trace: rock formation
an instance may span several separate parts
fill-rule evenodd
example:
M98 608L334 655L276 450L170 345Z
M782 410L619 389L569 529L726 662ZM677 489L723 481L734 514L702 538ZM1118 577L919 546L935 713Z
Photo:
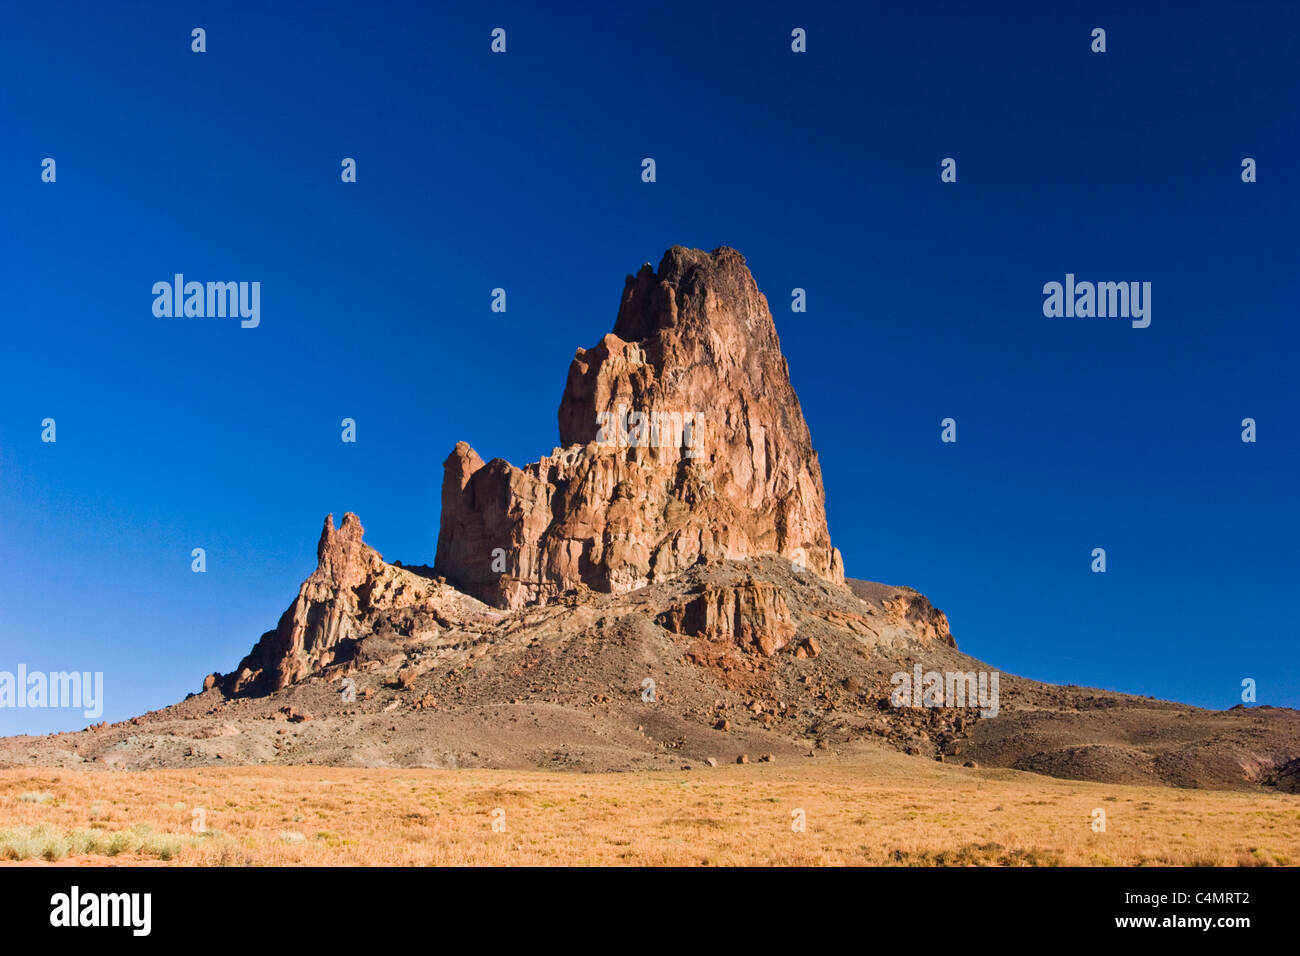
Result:
M658 266L628 279L613 332L574 358L558 413L562 448L524 468L482 459L464 442L447 458L436 569L388 564L366 543L358 517L326 518L317 548L318 564L280 620L229 675L209 674L200 692L167 709L67 737L0 739L0 766L189 767L251 763L610 770L700 766L758 758L854 760L882 744L930 760L1049 773L1070 779L1300 791L1300 712L1263 706L1218 713L1104 691L1046 685L999 673L958 651L945 614L912 588L845 580L827 531L820 472L765 302L738 252L673 249ZM896 676L929 673L995 687L992 711L955 697L947 706L899 706Z
M771 656L786 646L794 638L796 626L781 590L775 584L749 579L739 585L707 588L687 602L660 615L657 622L671 631L756 650L765 656Z
M461 626L467 623L491 623L500 617L495 611L443 584L405 568L385 563L377 552L362 541L364 530L356 514L347 513L336 530L332 514L326 517L317 549L318 567L303 583L297 598L281 617L275 630L265 633L236 669L224 678L224 688L229 694L267 693L284 687L322 669L352 659L361 642L386 630L406 638L437 636L442 627Z
M777 553L798 568L840 585L843 563L828 534L821 472L767 305L740 253L725 246L710 253L673 246L655 271L649 264L627 279L613 332L573 358L558 413L561 448L520 469L499 458L485 464L469 445L460 442L445 462L441 522L435 569L455 586L496 607L513 608L546 601L581 586L616 595L670 577L697 563Z

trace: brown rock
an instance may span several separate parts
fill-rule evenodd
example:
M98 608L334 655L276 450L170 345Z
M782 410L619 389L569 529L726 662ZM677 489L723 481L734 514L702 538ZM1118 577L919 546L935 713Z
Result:
M895 621L907 623L918 637L923 640L934 640L956 648L956 643L951 631L947 617L943 612L933 606L925 596L911 589L901 589L891 597L884 600L883 607Z
M337 530L330 515L326 517L318 545L318 567L302 586L296 600L282 616L275 630L264 634L223 689L236 695L270 692L300 680L332 664L345 662L355 651L358 642L374 633L380 622L406 636L415 636L423 630L438 630L438 621L497 620L501 615L469 597L406 568L386 564L375 550L362 542L364 531L356 515L348 512Z
M795 625L784 596L775 584L751 580L734 586L708 588L687 603L662 614L657 621L671 631L718 641L733 642L742 647L754 647L765 656L770 656L786 646L795 634Z
M738 251L724 247L710 253L673 246L655 271L648 264L627 280L614 330L591 349L576 352L558 412L561 448L521 469L499 459L486 463L465 443L458 444L444 464L442 519L434 568L457 586L495 606L509 608L548 601L582 586L606 593L622 593L674 575L700 562L776 553L836 585L843 583L843 566L827 532L821 472L766 302ZM787 639L778 633L752 635L764 654L774 653ZM492 569L496 548L504 551L508 569L500 574Z

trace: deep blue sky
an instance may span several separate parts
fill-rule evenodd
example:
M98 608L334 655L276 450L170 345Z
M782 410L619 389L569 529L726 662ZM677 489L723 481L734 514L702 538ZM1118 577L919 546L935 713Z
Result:
M663 3L546 13L532 5L7 4L0 14L0 271L6 339L0 383L0 670L104 670L110 721L176 701L214 670L229 671L289 603L310 570L322 516L355 510L385 558L433 562L442 461L458 439L522 465L556 445L556 411L570 357L611 329L625 276L673 244L741 249L769 300L824 470L832 535L852 576L918 587L948 613L961 648L1009 672L1224 707L1238 702L1242 677L1257 679L1260 702L1300 706L1296 638L1297 307L1297 4L824 5ZM1139 331L1120 319L1045 319L1041 287L1069 271L1083 279L1152 281L1152 326ZM195 280L261 280L262 326L243 331L233 319L155 319L151 286L178 271ZM0 711L0 733L84 727L80 711ZM958 444L939 443L943 417L958 419ZM939 183L939 161L957 158L958 183ZM1240 182L1242 157L1258 160L1259 183ZM358 420L358 444L340 442L341 418ZM358 183L340 182L342 157L358 159ZM508 30L508 53L491 55L489 32ZM808 30L809 53L789 51L794 26ZM1108 30L1108 53L1089 52L1094 26ZM508 313L488 310L495 286L508 289ZM208 53L190 52L192 27L207 29ZM1108 573L1090 573L1092 548L1107 549ZM191 573L191 548L207 549L208 573ZM794 286L808 290L808 313L789 311ZM644 156L658 160L658 183L640 182ZM1240 442L1245 416L1258 420L1259 443ZM39 441L44 417L57 419L57 445ZM57 183L39 181L45 156L57 160Z

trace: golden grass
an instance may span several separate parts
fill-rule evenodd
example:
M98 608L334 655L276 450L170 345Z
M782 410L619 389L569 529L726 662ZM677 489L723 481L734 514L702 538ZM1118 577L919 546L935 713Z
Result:
M167 862L184 865L755 865L1284 865L1300 863L1300 797L1277 794L1195 791L1063 781L1005 770L969 770L886 754L858 765L764 764L687 771L608 774L465 770L365 770L294 767L122 772L23 769L0 771L0 860L39 860L118 864ZM1106 832L1093 832L1093 810L1105 810ZM796 833L794 811L802 809L807 829ZM195 831L196 808L202 811L203 832Z

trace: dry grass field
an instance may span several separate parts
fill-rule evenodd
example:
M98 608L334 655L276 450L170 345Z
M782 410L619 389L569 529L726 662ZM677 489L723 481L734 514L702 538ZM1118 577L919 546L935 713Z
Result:
M339 768L277 767L119 772L0 770L0 861L113 865L973 865L1286 865L1300 862L1300 797L1275 794L1186 790L1064 781L1012 771L967 769L888 754L852 764L755 764L672 772L590 774L493 770L355 770ZM1093 832L1096 809L1105 810L1105 832ZM794 829L801 809L806 829Z

